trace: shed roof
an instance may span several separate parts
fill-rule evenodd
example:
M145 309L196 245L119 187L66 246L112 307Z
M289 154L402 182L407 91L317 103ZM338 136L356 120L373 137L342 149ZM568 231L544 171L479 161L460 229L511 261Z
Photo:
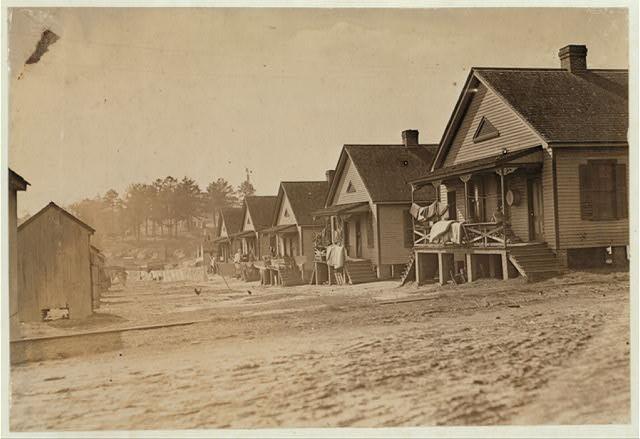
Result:
M26 190L27 186L31 184L27 181L20 175L14 171L10 168L9 169L9 180L10 184L12 184L15 189L20 190Z
M61 213L64 216L77 223L82 227L86 229L92 234L96 231L93 228L75 216L53 202L51 202L34 215L18 226L18 230L24 229L25 227L33 222L42 215L42 214L50 209L55 209Z
M336 190L339 179L338 173L345 167L342 158L344 154L348 155L359 174L373 202L386 202L411 201L411 187L406 182L417 178L430 168L437 146L433 144L422 144L415 147L396 144L392 145L345 145L338 166L327 200L328 201L332 194ZM422 194L428 198L430 194Z
M250 215L253 222L253 228L257 231L270 227L277 199L277 196L249 196L245 198L244 205L244 209L248 209Z
M281 188L288 199L292 209L298 225L315 225L319 223L313 219L312 212L323 207L329 187L328 181L302 181L290 182L281 182ZM279 204L274 211L274 219L273 223L277 222L277 217ZM282 202L279 194L278 199L278 203Z

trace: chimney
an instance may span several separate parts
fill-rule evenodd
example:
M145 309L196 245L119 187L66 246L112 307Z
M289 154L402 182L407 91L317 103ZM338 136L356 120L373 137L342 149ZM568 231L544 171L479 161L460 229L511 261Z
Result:
M587 70L587 47L584 45L567 45L559 50L559 56L561 64L561 68L570 72L575 73L583 72Z
M326 175L326 179L330 187L330 185L331 185L335 175L335 170L327 170L325 174Z
M405 147L414 147L419 146L419 131L417 130L405 130L403 131L402 132L402 137L403 143Z

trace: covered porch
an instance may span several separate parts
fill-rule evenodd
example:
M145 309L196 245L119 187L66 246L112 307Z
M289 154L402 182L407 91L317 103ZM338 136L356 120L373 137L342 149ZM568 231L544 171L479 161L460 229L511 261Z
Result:
M528 276L524 262L536 261L532 268L552 268L545 261L545 255L553 257L552 252L546 252L544 225L544 193L542 183L542 172L543 160L542 151L539 147L511 153L505 150L501 155L438 169L421 179L411 182L412 192L430 183L436 188L437 198L433 206L423 207L413 218L414 250L416 254L416 276L418 283L427 282L430 277L437 278L440 283L451 281L471 281L479 276L507 278L519 275ZM522 261L517 260L520 254Z

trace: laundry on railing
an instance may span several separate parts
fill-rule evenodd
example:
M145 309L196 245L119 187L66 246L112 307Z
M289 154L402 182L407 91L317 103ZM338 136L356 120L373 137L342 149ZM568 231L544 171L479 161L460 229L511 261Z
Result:
M432 243L436 242L439 243L446 243L450 242L456 244L462 244L464 232L463 227L463 223L453 220L442 220L434 223L431 228L429 235L429 242Z
M421 222L425 222L432 219L436 217L440 218L441 217L448 212L448 205L437 201L435 201L427 206L421 206L413 202L409 211L412 217L417 221Z

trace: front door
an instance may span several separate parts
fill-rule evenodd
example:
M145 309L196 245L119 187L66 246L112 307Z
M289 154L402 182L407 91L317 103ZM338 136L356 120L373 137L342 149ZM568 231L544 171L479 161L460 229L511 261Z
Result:
M544 241L543 198L541 179L539 177L528 180L528 197L529 219L529 237L531 241Z
M356 258L361 258L362 256L362 243L361 222L359 218L355 223L355 237L356 243L355 241L356 251Z

